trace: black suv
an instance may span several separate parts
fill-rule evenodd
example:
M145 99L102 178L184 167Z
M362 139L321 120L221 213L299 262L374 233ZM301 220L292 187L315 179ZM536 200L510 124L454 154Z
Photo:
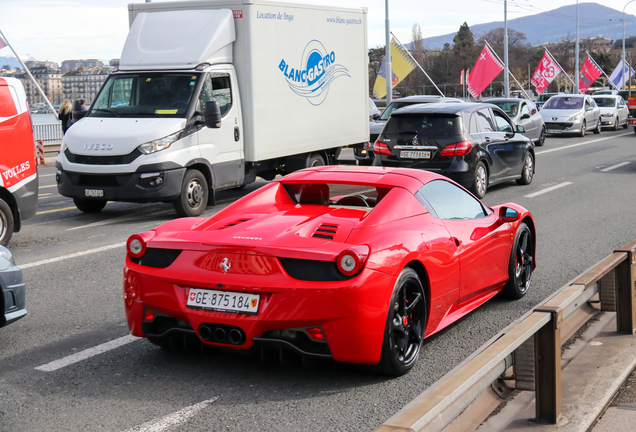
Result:
M437 172L451 178L470 190L480 199L484 196L489 185L501 182L513 180L522 185L530 184L534 175L535 163L534 146L530 140L521 134L524 130L522 126L515 126L504 112L496 105L481 103L415 105L395 110L374 145L374 165L383 166L418 168Z

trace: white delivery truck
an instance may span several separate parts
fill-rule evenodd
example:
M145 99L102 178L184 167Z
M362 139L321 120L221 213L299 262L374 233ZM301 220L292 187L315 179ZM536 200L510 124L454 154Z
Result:
M240 187L255 180L256 176L268 179L309 166L334 163L341 147L362 145L369 137L368 61L366 28L367 8L350 9L257 0L208 0L129 4L130 29L123 50L118 71L110 75L85 116L67 130L56 165L59 194L72 197L79 210L98 213L108 201L143 202L172 202L179 216L200 215L208 204L214 205L214 191Z

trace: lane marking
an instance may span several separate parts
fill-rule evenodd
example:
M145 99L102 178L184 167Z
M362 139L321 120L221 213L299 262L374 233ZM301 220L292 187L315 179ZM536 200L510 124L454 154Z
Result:
M37 188L41 189L48 188L57 187L57 185L47 185L45 186L40 186Z
M547 188L537 192L527 195L524 196L527 198L532 198L558 189L572 184L572 182L564 182Z
M610 137L602 138L582 143L574 144L567 146L557 148L548 150L536 151L535 152L536 155L542 154L559 151L590 144L611 139L622 136L633 135L633 133L622 133L624 134L615 135Z
M122 242L114 244L105 246L99 248L93 249L71 254L58 257L30 263L18 265L21 269L25 269L53 263L67 259L73 258L90 254L101 252L112 249L121 247L125 247L126 242Z
M39 197L51 196L54 194L52 193L39 193L38 196Z
M42 177L48 177L56 175L54 174L45 174L43 175L39 175L40 179Z
M140 215L134 215L130 217L124 218L116 217L102 221L92 223L85 225L74 227L66 229L67 231L94 227L107 225L124 222L133 221L137 221L141 217L146 217L145 213ZM167 214L173 212L172 210L165 210L158 212L152 212L153 217L162 215Z
M215 396L214 398L204 401L183 409L160 419L154 420L148 422L130 429L124 432L162 432L171 430L183 423L184 423L191 417L216 400L218 399Z
M63 358L51 362L37 367L34 369L46 372L51 372L87 359L135 341L142 339L131 335L128 335L85 350Z
M599 171L603 172L607 172L629 164L632 162L627 161L608 167Z
M56 209L37 212L36 215L46 214L56 212L64 211L73 209L77 209L76 205L71 207L67 207Z

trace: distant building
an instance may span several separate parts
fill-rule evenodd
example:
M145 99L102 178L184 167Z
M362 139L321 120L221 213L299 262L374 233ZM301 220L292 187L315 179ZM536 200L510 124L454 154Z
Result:
M64 60L61 66L61 70L63 74L75 69L82 68L84 69L89 68L93 68L100 67L104 66L103 62L99 60L95 59L88 59L86 60L82 59L80 60Z
M625 49L627 61L634 66L632 59L636 58L636 36L625 37ZM612 47L611 52L612 56L618 61L622 55L622 51L623 39L617 39Z
M53 62L26 61L25 64L38 84L49 100L54 105L59 104L63 101L63 96L61 80L61 72L58 65ZM36 86L26 73L20 70L19 74L13 75L21 80L24 86L28 101L31 105L36 104L42 104L46 103L45 99L39 91Z
M63 75L61 80L63 89L64 97L72 101L79 99L85 99L88 105L92 103L102 85L114 68L111 66L102 66L92 68L76 69L68 72Z
M120 63L120 59L112 59L109 61L109 65L118 68Z

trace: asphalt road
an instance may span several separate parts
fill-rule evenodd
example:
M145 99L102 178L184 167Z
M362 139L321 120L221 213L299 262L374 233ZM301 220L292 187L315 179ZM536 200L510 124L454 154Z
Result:
M326 362L310 368L261 363L257 358L229 353L168 352L128 335L122 300L122 272L126 239L133 233L149 229L176 216L170 204L109 203L100 214L82 214L70 200L57 194L53 167L41 167L39 211L12 240L9 245L26 277L28 316L0 331L0 432L27 431L219 431L223 430L290 431L371 431L496 334L501 329L601 259L636 237L636 214L633 203L636 192L636 137L630 129L583 137L549 137L543 147L536 147L536 175L531 185L521 187L512 182L489 189L484 201L489 205L514 201L532 210L538 229L537 267L529 293L519 301L493 299L473 313L425 341L418 365L407 375L396 379L369 374L352 365ZM209 216L235 199L264 184L263 180L241 190L219 194L220 204L204 213ZM87 357L72 363L72 355Z

